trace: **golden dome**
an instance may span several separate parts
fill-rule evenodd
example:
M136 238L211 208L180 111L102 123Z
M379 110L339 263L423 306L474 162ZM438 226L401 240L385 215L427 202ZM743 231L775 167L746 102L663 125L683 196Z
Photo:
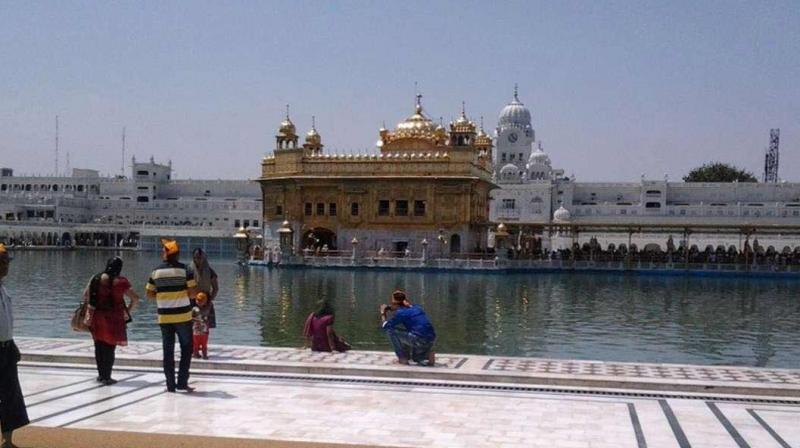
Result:
M425 115L421 102L422 95L417 95L414 114L398 124L394 130L388 131L382 128L380 132L379 146L383 153L406 152L410 151L415 152L431 151L438 147L445 145L447 140L447 132L442 126L438 125Z
M436 126L434 122L424 114L421 102L421 95L417 95L417 102L415 108L415 113L411 116L398 124L395 131L396 138L413 137L419 137L432 136L436 130Z
M307 132L306 137L306 142L311 143L319 143L321 139L321 138L318 132L313 128Z
M284 120L280 123L279 132L278 130L279 135L288 136L296 136L296 128L289 116L289 106L287 103L286 108L286 116Z
M319 145L321 142L321 136L317 131L315 127L315 118L316 117L312 116L312 126L310 130L306 133L306 137L305 139L306 143L315 145Z

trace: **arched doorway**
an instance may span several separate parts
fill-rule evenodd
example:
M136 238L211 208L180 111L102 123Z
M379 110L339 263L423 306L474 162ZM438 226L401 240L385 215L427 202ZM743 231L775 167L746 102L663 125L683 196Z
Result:
M450 253L452 254L456 254L461 252L461 242L460 235L458 234L452 234L450 238Z
M332 231L328 229L318 227L305 232L303 235L301 244L303 249L311 249L313 250L326 248L329 250L336 250L336 234Z

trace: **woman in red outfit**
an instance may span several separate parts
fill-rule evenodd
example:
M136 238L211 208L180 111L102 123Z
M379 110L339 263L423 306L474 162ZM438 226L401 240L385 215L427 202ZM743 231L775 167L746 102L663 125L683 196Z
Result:
M95 355L98 372L97 381L107 385L113 385L117 381L111 378L111 373L115 359L115 350L117 345L127 345L126 323L130 320L130 312L138 305L139 297L131 288L130 282L124 277L120 275L123 263L120 257L115 257L107 262L104 272L95 275L84 293L84 297L89 303L86 322L90 327L95 346ZM130 298L130 305L126 305L124 296Z
M307 344L311 346L312 351L321 351L330 352L334 350L341 352L349 350L351 346L341 338L336 335L333 327L334 321L334 310L331 304L326 300L321 300L318 304L318 309L310 314L307 319L304 328L304 334Z

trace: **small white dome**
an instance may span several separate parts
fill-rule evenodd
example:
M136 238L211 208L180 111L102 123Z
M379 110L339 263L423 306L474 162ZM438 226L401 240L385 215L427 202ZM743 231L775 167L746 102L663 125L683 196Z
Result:
M542 165L551 166L551 162L549 156L545 152L540 149L542 148L537 148L537 150L533 151L529 157L527 167L530 168L535 165Z
M509 163L502 167L500 171L501 176L508 176L517 175L519 174L519 170L517 166L513 164Z
M571 215L569 211L561 205L554 213L553 218L554 222L569 222L571 219Z

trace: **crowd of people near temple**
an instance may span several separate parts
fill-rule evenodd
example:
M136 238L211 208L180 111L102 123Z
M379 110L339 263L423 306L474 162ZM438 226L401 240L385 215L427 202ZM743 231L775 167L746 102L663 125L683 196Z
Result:
M624 244L617 245L609 244L606 248L602 248L595 238L586 243L579 245L575 243L571 249L563 249L555 251L545 251L534 258L543 259L606 262L635 262L674 263L764 265L793 266L800 265L800 245L792 249L788 245L779 250L772 246L763 247L756 238L751 245L749 240L745 241L741 250L733 245L726 246L722 245L715 246L707 245L702 248L692 244L687 251L685 245L676 246L671 239L667 241L665 250L654 244L638 247L635 243L628 246Z
M32 234L27 236L5 237L5 243L8 248L35 247L119 247L134 248L138 246L139 239L137 235L133 234L123 238L119 238L115 241L113 236L102 234L88 234L78 234L68 237L60 237L54 234L46 235L38 234L40 235Z
M199 248L193 251L191 264L181 263L179 244L174 240L162 239L162 262L151 273L145 285L146 296L157 303L157 319L162 335L162 364L167 391L192 393L195 389L189 382L192 357L208 359L208 342L211 329L216 327L215 299L219 291L217 275L209 264L205 252ZM104 269L91 277L84 291L84 303L73 318L73 328L90 332L94 342L97 373L96 381L104 386L112 386L118 382L112 377L117 347L128 345L127 324L131 321L141 299L130 282L122 273L124 262L119 256L108 260ZM8 273L12 259L6 246L0 242L0 428L2 432L1 448L15 448L12 432L30 423L19 380L18 365L22 355L13 339L13 303L2 282ZM436 363L433 348L436 336L432 323L421 306L412 303L403 290L397 290L392 293L388 304L381 305L379 310L380 326L387 336L399 364L414 363L421 366L432 366ZM352 346L334 331L335 311L330 301L322 300L308 317L302 331L310 350L324 352L346 352ZM177 376L175 370L175 344L177 338L180 352Z

